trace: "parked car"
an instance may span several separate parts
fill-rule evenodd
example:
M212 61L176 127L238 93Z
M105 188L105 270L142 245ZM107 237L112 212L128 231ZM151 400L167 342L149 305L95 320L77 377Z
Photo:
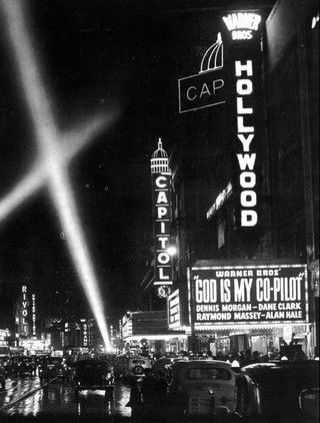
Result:
M5 388L6 383L5 382L6 377L5 368L3 363L1 359L0 362L0 382L1 390L4 390Z
M232 370L230 364L222 361L208 360L193 360L187 361L184 360L173 363L171 370L171 379L168 390L168 406L171 407L171 412L180 415L209 415L219 413L219 411L224 410L231 413L235 409L236 393L236 384L235 380L236 376Z
M314 388L312 389L307 389L302 391L299 396L299 402L300 410L302 411L303 415L307 417L308 418L316 420L314 421L319 421L319 412L320 408L319 403L319 388Z
M29 374L34 375L36 374L36 370L37 368L35 360L31 357L27 357L26 356L22 357L18 357L16 361L17 363L17 369L18 375Z
M12 358L8 356L4 356L0 358L2 360L6 376L10 376L14 375L15 371L14 362Z
M173 358L164 357L154 361L152 364L152 371L155 372L159 372L163 374L166 380L169 378L170 372L171 367L173 363Z
M237 395L236 410L245 417L254 418L260 416L279 419L283 416L294 416L297 422L299 417L303 417L304 410L301 406L301 401L306 407L311 398L301 396L302 392L308 389L319 388L319 362L304 360L299 361L285 361L261 363L252 364L241 368L236 380L237 390Z
M87 359L83 360L80 360L74 363L72 375L72 381L74 389L76 396L78 396L79 392L83 390L105 390L105 399L112 399L113 395L114 385L114 377L113 370L109 363L105 361L94 359Z
M131 356L121 355L116 358L115 363L114 369L116 377L141 377L145 376L145 369L151 369L152 365L152 361L148 358L143 356Z
M43 363L39 365L39 374L40 382L43 383L44 381L51 380L57 378L64 379L68 377L69 373L69 368L63 358L59 357L47 357Z

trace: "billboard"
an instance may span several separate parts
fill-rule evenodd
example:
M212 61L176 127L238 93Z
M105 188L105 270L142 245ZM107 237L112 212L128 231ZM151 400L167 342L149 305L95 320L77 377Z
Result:
M228 266L214 267L192 267L193 298L192 303L195 327L223 325L226 329L229 326L258 324L263 325L304 323L308 322L308 302L307 265L279 265Z

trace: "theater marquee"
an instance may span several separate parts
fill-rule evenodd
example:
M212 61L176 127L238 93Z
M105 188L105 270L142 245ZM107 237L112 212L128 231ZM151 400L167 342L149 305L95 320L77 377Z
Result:
M193 267L192 272L192 281L194 285L194 297L192 303L195 322L195 326L207 326L218 325L228 326L257 324L261 325L308 323L308 315L307 265L270 265L265 266L203 267Z

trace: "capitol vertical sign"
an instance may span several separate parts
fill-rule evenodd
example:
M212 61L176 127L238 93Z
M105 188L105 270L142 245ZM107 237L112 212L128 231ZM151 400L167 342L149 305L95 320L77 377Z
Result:
M153 284L159 297L165 298L171 293L172 279L172 261L167 249L170 245L171 229L171 171L169 167L169 162L167 154L163 149L161 139L159 139L157 150L153 154L151 160L152 197L153 213L154 252L155 253L154 262L154 280Z

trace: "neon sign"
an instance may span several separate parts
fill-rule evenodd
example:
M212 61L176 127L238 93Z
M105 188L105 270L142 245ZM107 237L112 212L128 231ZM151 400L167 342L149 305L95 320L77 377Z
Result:
M178 79L179 99L179 113L183 113L197 110L225 103L225 101L222 97L222 89L224 86L224 80L217 71L221 71L224 65L223 60L223 43L221 33L218 32L216 42L207 49L203 56L200 66L200 70L198 74Z
M211 217L213 217L216 212L220 209L227 199L231 196L232 192L232 184L233 183L229 182L225 189L222 190L216 198L213 204L210 208L207 213L207 217L208 221Z
M233 40L248 40L253 38L253 34L252 31L257 31L261 20L261 16L257 14L249 12L237 12L239 13L234 13L222 18L227 27L229 31L231 31Z
M240 186L242 190L240 194L241 214L241 226L246 227L252 227L256 225L258 220L258 216L255 208L257 205L257 195L255 190L256 180L255 168L256 154L251 152L250 147L252 141L255 135L255 130L254 126L248 125L246 121L248 117L253 114L253 107L246 107L249 99L253 92L253 72L252 59L245 62L235 61L236 88L237 98L237 138L241 143L242 153L237 155L238 162L240 170Z
M157 176L155 180L156 200L155 206L156 208L156 220L158 231L156 235L156 264L158 269L157 280L154 285L171 283L170 278L169 271L171 267L170 260L170 256L167 250L169 243L170 235L169 200L168 195L169 187L170 173L166 174L162 173L161 175Z
M179 289L178 289L172 293L168 298L168 325L169 329L180 328L181 324L180 317L180 304Z
M32 294L32 332L33 336L36 336L36 316L35 299L35 294Z
M24 335L28 335L28 324L26 320L26 319L28 315L28 311L27 306L28 308L27 291L27 286L23 285L22 288L22 313L21 311L22 316L21 321L22 327L22 331Z
M157 287L157 293L159 297L164 298L169 295L172 283L172 265L171 258L167 250L170 244L171 228L171 172L169 167L167 154L163 149L161 139L159 139L158 148L153 154L151 161L151 165L153 204L154 236L155 258L155 278L153 285Z

